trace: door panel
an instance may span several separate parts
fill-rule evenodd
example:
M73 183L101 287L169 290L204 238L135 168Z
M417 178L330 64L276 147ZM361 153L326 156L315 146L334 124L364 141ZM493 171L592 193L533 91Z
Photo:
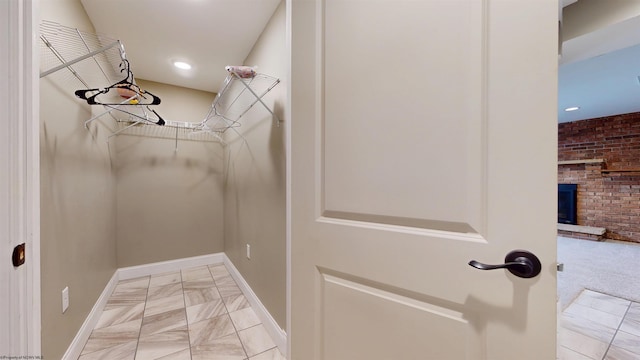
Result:
M428 299L413 298L409 295L384 290L371 285L326 274L323 274L323 303L321 307L325 309L323 319L324 359L403 359L412 358L417 350L421 354L423 359L455 359L480 358L482 342L478 340L471 322L459 311L430 303Z
M553 359L555 355L555 251L557 2L549 0L471 1L389 0L293 0L290 21L292 53L291 94L291 359L492 359ZM513 249L526 249L540 256L544 271L533 279L521 279L504 270L482 271L467 266L472 259L488 263L502 263L505 255Z
M320 56L325 60L321 70L324 83L322 95L323 156L324 168L323 179L325 210L364 215L383 215L431 222L432 228L452 223L465 224L461 231L479 232L481 228L480 204L483 169L483 148L482 73L485 63L483 48L484 29L481 3L447 2L404 1L390 7L387 1L351 1L329 0L324 3L324 15L318 31L323 38Z

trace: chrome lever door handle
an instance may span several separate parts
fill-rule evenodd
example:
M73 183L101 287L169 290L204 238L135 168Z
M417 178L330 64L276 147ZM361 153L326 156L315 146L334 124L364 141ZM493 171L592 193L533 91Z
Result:
M538 275L541 271L541 264L538 258L533 253L523 250L514 250L506 255L504 264L492 265L481 263L475 260L471 260L468 264L476 269L483 270L506 269L516 276L523 278L532 278Z

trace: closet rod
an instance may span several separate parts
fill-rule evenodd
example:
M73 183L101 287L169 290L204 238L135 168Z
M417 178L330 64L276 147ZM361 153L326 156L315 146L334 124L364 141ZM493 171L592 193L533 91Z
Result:
M120 44L119 40L114 42L99 49L86 54L75 59L64 63L40 74L40 78L42 78L61 69L68 67L78 62L88 58L96 55L112 48L115 46ZM41 39L47 46L53 50L56 50L51 44L42 34Z

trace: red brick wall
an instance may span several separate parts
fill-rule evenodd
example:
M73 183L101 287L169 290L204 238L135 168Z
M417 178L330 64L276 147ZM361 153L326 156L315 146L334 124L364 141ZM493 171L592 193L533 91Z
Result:
M601 173L600 169L621 169L640 168L640 112L623 115L559 124L559 143L558 160L604 159L605 163L601 164L558 165L558 183L578 183L578 225L607 228L605 238L629 241L640 242L640 172L626 173Z

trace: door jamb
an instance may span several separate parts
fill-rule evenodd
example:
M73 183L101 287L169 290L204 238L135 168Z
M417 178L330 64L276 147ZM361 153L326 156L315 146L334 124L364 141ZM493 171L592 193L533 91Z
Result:
M39 158L39 54L37 41L39 18L39 0L25 0L23 1L10 1L8 14L4 14L10 31L8 47L9 72L15 75L7 79L10 93L9 106L6 110L10 120L11 137L9 147L12 154L10 155L12 180L18 183L13 187L17 192L10 204L12 216L11 220L13 228L14 245L24 242L26 246L26 265L18 275L18 283L11 287L19 292L12 296L10 303L11 311L16 316L10 321L18 327L17 336L11 339L11 347L18 355L41 356L40 238L40 181Z
M285 122L285 132L286 182L286 244L286 325L287 341L285 357L289 360L292 346L291 325L291 313L292 301L291 292L292 283L291 279L292 263L292 239L291 235L292 229L292 214L291 210L292 202L291 196L292 192L291 172L292 157L291 144L292 146L291 129L291 122ZM286 13L285 18L285 49L287 65L286 70L286 86L287 90L286 101L284 111L285 112L284 119L291 119L292 103L291 84L292 56L292 14L293 0L286 0L285 5L285 9Z

